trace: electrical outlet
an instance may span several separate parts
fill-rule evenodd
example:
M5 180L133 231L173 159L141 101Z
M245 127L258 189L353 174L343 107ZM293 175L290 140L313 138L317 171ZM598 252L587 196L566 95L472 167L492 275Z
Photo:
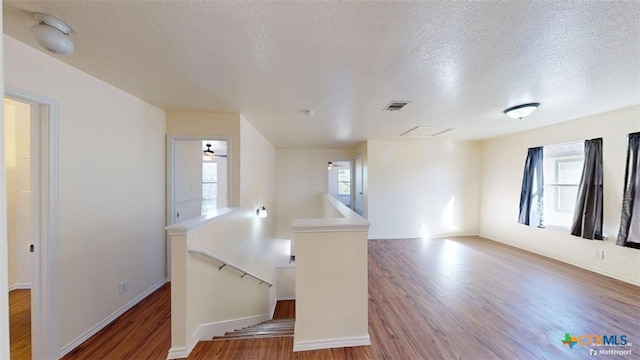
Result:
M604 259L604 250L594 250L593 253L593 257L599 259Z
M119 294L122 295L128 291L129 286L128 284L128 280L123 280L119 285Z

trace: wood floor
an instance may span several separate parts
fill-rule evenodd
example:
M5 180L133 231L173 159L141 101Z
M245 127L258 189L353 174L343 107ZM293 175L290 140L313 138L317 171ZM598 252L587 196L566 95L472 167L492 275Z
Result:
M89 360L104 359L166 359L170 344L171 331L170 326L170 284L166 284L160 288L92 337L62 359L85 359Z
M275 310L274 309L273 319L295 319L295 300L282 300L277 302Z
M279 338L200 342L191 354L190 359L582 359L589 357L589 347L577 345L571 348L561 342L567 334L625 335L633 346L612 348L633 351L631 356L608 356L617 359L637 359L640 352L640 288L612 279L516 249L474 237L430 240L375 240L369 242L369 329L373 346L323 350L292 353L293 338ZM117 320L113 324L69 355L68 359L165 359L169 346L169 289L167 285Z
M10 336L10 355L12 360L27 360L31 359L31 301L30 290L14 290L9 292Z

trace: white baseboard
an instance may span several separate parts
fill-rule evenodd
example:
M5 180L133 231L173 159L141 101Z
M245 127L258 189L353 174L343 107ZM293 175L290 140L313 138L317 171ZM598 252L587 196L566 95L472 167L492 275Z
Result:
M169 351L167 355L167 359L176 359L187 358L195 346L198 342L199 341L191 339L193 340L189 343L187 347L183 348L171 348Z
M401 235L395 234L393 235L369 235L368 240L395 240L418 239L425 238L425 237L421 235L417 234L407 234ZM460 237L479 236L478 234L464 233L446 233L444 234L438 234L430 235L426 237L428 239L441 239L453 237Z
M168 353L167 359L176 359L188 357L190 353L198 342L204 340L209 340L216 336L221 336L228 332L254 325L264 321L270 320L272 313L253 316L205 324L201 324L192 335L191 340L187 346L183 348L171 348Z
M165 278L154 285L133 299L101 322L97 324L80 336L63 347L60 351L58 358L61 358L80 345L112 322L128 310L130 309L142 300L158 289L167 282Z
M31 284L29 283L20 283L16 284L9 286L8 290L9 292L15 290L30 290L31 288Z
M296 299L295 296L286 296L282 297L279 297L278 296L277 301L281 301L294 300Z
M294 341L293 350L294 352L303 351L332 348L352 347L359 346L367 346L371 345L370 335L366 335L368 336L360 337L341 338L329 339L318 340L302 341Z

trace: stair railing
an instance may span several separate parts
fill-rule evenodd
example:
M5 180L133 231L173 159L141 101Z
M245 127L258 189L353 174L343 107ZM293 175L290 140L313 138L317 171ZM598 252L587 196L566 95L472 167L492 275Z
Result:
M202 249L198 249L189 247L187 250L189 253L193 253L201 255L221 265L218 268L219 271L226 267L236 271L242 275L239 277L243 278L246 276L254 279L259 281L259 285L266 284L270 288L274 285L256 275L226 260L221 258L214 254L206 250Z

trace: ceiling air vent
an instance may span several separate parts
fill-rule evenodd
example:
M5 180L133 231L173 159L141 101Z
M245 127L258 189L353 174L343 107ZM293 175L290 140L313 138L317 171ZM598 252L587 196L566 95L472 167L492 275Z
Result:
M387 105L384 109L384 110L389 111L396 111L400 110L410 102L407 101L393 101Z

